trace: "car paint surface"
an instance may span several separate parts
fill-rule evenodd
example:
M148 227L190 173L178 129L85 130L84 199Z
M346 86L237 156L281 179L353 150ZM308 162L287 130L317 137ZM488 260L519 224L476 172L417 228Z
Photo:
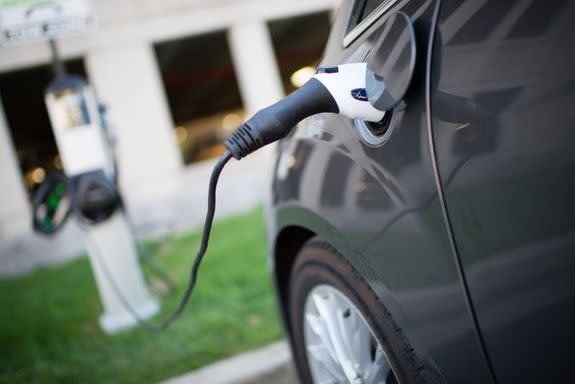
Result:
M448 36L454 29L465 27L466 16L488 6L480 15L495 25L504 2L490 1L406 0L397 2L392 11L401 10L411 17L416 31L417 55L414 79L405 98L406 109L396 113L394 131L387 142L375 148L362 142L352 120L328 113L309 118L279 144L267 215L272 270L277 274L284 266L274 261L274 243L283 231L294 226L306 228L335 246L362 275L393 316L417 354L438 381L473 383L495 382L490 364L495 367L495 376L504 379L520 378L529 383L528 371L521 373L505 359L531 330L538 330L537 321L545 320L544 310L556 304L550 325L572 321L573 311L562 320L559 315L573 306L570 290L554 298L552 293L572 279L572 206L566 207L568 195L573 196L573 181L561 182L573 175L573 151L567 148L573 141L573 111L572 56L564 51L565 63L554 69L557 83L546 89L544 80L534 82L533 75L539 69L542 77L547 71L541 66L513 72L513 65L521 69L521 51L542 46L510 42L511 52L498 57L507 47L499 40L483 43L481 24L466 33L474 38L452 47ZM346 0L339 9L321 66L364 61L389 11L347 48L342 45L353 1ZM549 138L538 137L536 128L552 123L557 124ZM522 93L513 86L527 83L532 87L519 105L512 103ZM556 116L552 119L534 118L536 107ZM435 31L432 61L428 62L429 39ZM525 296L520 292L531 279L532 291ZM521 216L522 204L530 204L531 213ZM488 24L494 36L505 36L495 26ZM545 346L541 338L524 346ZM476 102L483 90L487 105ZM533 1L514 1L527 9ZM512 362L530 352L525 350L513 356ZM554 278L555 267L562 269L563 275ZM439 28L434 28L435 18L439 13ZM552 221L556 215L563 215L559 223ZM508 73L515 83L505 83ZM540 150L534 156L532 150L541 144ZM517 142L519 130L526 132ZM515 115L530 111L518 120ZM520 323L527 315L529 325ZM550 54L562 54L549 47ZM529 304L529 298L540 302Z
M575 338L575 182L575 58L573 38L575 34L575 2L566 0L544 1L471 1L445 0L440 13L432 69L433 86L431 98L432 123L437 161L452 229L485 346L499 383L554 382L572 382L575 357L570 344Z

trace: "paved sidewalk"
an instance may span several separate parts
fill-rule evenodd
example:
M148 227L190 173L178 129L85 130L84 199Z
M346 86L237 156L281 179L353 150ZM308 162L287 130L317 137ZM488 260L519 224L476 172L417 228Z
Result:
M298 382L292 364L290 352L286 342L281 341L259 349L251 351L226 359L217 362L189 373L165 381L159 384L199 384L203 383L218 384L295 384Z

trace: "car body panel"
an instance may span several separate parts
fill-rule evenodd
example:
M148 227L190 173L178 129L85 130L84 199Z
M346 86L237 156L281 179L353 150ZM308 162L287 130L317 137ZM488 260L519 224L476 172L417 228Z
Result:
M574 359L570 343L575 337L575 206L572 201L575 191L575 56L572 48L575 31L575 2L566 0L502 1L498 0L476 1L444 0L440 12L432 73L431 105L433 134L440 177L453 233L481 333L490 362L499 383L571 381Z
M310 230L335 246L365 279L389 310L424 364L441 379L451 382L488 383L492 381L458 273L438 193L429 144L425 87L428 41L437 1L399 1L392 10L402 10L413 19L417 40L417 56L414 80L405 98L408 107L397 115L395 130L388 141L380 147L371 147L360 139L352 120L338 115L324 114L309 118L296 129L293 134L279 144L267 216L272 271L277 275L285 267L274 260L275 242L284 229L296 226ZM324 66L363 61L377 35L378 28L390 14L385 14L361 36L345 49L342 44L352 3L347 0L341 7L322 61Z

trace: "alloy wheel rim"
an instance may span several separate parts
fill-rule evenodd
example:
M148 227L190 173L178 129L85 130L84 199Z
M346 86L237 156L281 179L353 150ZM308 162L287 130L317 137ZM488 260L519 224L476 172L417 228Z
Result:
M384 350L375 337L371 328L357 307L338 289L330 285L323 284L315 287L309 292L305 302L304 313L304 339L308 365L314 383L390 384L398 382Z

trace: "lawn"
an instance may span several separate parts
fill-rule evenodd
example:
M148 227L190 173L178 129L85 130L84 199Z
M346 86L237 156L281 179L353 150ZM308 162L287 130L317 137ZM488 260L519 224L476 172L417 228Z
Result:
M0 362L0 383L60 382L89 383L103 382L126 383L148 383L168 378L197 368L218 359L281 339L281 334L270 278L266 267L262 210L258 209L243 215L216 222L214 226L210 246L202 264L195 290L184 314L172 327L161 333L152 333L140 327L109 337L99 329L97 320L102 311L88 259L82 258L64 265L39 269L23 277L0 280L0 306L0 340L2 351ZM162 313L153 319L163 319L176 306L188 278L189 270L199 242L199 232L174 237L161 244L151 243L146 245L158 262L176 284L176 291L161 297Z

